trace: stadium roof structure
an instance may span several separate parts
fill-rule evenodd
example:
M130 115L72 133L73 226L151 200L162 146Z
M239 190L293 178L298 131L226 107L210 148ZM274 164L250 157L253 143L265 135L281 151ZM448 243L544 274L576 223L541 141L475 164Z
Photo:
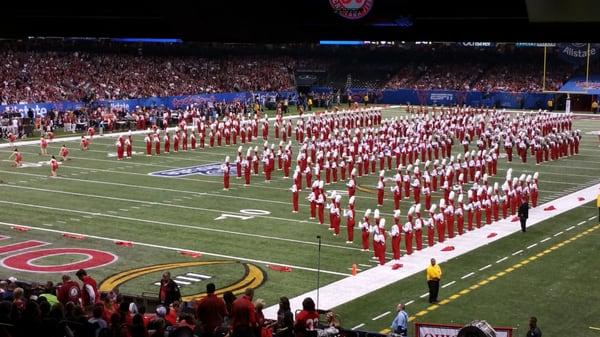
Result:
M34 6L24 2L10 5L6 10L0 30L0 38L22 38L27 36L172 38L192 41L237 42L315 42L321 40L393 40L464 41L593 41L600 26L600 20L592 15L598 12L599 2L591 0L515 0L459 1L357 0L239 1L231 0L209 1L174 1L166 3L111 4L103 2L101 6L91 4L66 6L54 3L39 3Z

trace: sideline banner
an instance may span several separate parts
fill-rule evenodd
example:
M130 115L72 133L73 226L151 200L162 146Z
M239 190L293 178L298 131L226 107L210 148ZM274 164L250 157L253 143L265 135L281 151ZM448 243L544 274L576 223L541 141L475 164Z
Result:
M458 333L463 326L459 325L451 324L441 324L419 323L415 323L415 337L456 337ZM513 337L513 328L507 327L492 327L496 332L496 337Z

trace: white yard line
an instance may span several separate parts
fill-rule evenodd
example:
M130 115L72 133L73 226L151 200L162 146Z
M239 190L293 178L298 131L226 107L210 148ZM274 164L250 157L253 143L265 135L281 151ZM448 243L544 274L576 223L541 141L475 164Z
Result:
M388 311L372 318L373 321L377 320L391 313L392 312Z
M590 216L592 217L588 218L588 221L594 220L596 217L594 216Z
M544 239L539 242L541 243L545 242L551 239L551 237L548 237Z
M293 239L248 233L239 232L213 228L180 224L168 222L153 220L142 219L138 217L136 218L107 214L97 213L93 213L94 216L113 218L136 222L157 224L171 227L186 228L203 231L223 233L241 236L254 237L273 240L289 242L306 245L319 245L317 242L305 241ZM31 204L5 201L0 200L0 203L18 206L44 209L81 214L87 214L90 212L78 210ZM351 250L361 250L360 248L341 246L323 243L322 246L340 249Z
M456 281L452 281L450 282L445 284L441 286L441 288L445 288L455 283L456 283Z
M569 231L573 229L574 227L575 229L575 226L571 226L567 228L566 227L565 231Z
M489 264L481 268L479 268L479 271L482 271L491 267L493 265Z
M553 235L555 237L560 235L563 234L563 231L561 231Z
M412 304L413 302L414 304L414 300L412 300L407 302L406 301L405 306Z
M428 294L430 293L427 293L423 294L418 297L423 298L424 298L430 295Z
M496 261L496 263L500 263L508 259L508 256L506 256Z
M216 257L250 262L263 264L288 266L296 269L317 272L317 269L307 267L284 264L281 263L247 258L215 253L197 251L204 255ZM89 238L112 242L121 241L128 241L126 240L85 234L51 229L32 226L26 226L31 229L61 234L67 234L80 235ZM191 250L187 248L173 247L135 241L129 241L135 245L156 248L178 252L181 251L188 251ZM351 276L350 274L331 271L321 269L320 272L341 276ZM5 226L14 226L14 224L0 222L0 225Z
M351 328L351 330L355 330L360 328L364 326L366 324L362 323L356 326Z
M526 249L530 249L538 245L538 243L533 243L535 244L532 244L526 247Z
M469 277L474 275L475 273L476 272L471 272L467 274L462 276L461 279L465 279Z
M523 252L523 250L519 250L517 251L513 253L512 252L512 256L518 255L519 254Z

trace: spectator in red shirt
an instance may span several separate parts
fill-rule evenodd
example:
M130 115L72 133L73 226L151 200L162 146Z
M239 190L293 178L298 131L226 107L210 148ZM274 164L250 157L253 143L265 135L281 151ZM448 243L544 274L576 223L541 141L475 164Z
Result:
M81 290L78 283L72 280L69 275L62 275L62 284L57 290L57 297L59 301L64 305L68 302L72 302L76 304L76 305L80 305L81 295Z
M255 337L254 333L256 326L255 308L252 302L254 293L252 287L245 290L245 294L233 302L231 316L232 321L231 325L232 333L232 337Z
M82 303L84 307L88 306L100 301L99 293L98 293L96 281L91 277L90 277L84 269L81 269L76 272L76 276L83 282L82 291Z
M296 320L294 325L295 335L297 337L305 337L313 335L316 336L315 332L317 328L319 321L319 315L316 310L314 301L309 297L302 301L303 310L296 315Z
M203 336L212 337L216 328L222 325L224 318L227 314L225 303L223 299L216 296L215 293L216 287L212 282L206 285L207 295L198 302L196 310L196 317L202 329Z

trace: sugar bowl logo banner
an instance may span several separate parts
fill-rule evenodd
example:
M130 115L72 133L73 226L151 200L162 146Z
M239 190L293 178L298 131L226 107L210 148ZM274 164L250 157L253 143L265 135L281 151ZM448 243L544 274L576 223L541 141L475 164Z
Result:
M223 172L222 171L221 163L210 163L201 165L186 167L175 169L160 171L148 173L148 175L160 177L175 178L188 176L192 175L213 176L222 176ZM237 169L235 165L230 165L230 175L237 175Z

